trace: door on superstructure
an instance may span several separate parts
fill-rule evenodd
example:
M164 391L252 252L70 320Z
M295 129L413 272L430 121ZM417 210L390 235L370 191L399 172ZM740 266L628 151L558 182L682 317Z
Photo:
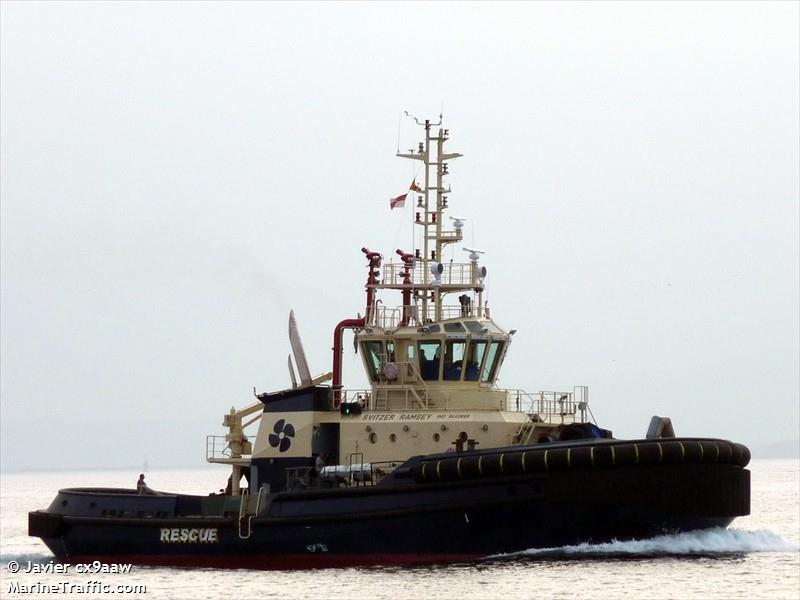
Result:
M326 455L326 465L340 465L339 458L340 428L340 424L336 423L322 423L317 426L312 444L312 454Z

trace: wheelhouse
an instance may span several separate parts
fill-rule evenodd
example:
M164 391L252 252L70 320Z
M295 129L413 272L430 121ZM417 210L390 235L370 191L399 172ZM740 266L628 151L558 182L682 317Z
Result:
M419 328L401 327L394 331L370 330L359 335L359 344L365 369L371 383L379 385L419 382L448 385L466 383L475 386L491 385L495 382L507 348L510 336L489 319L480 320L468 318L429 324Z

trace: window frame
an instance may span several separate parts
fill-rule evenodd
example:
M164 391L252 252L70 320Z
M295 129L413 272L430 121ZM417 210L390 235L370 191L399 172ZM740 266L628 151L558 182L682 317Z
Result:
M443 340L439 337L434 338L419 338L416 343L417 359L419 366L420 377L424 381L432 381L437 382L442 380L442 352ZM439 352L436 376L431 378L425 376L425 369L421 357L423 356L422 347L423 345L432 346L438 346ZM429 362L436 360L436 353L434 350L434 356L426 361Z
M495 382L501 358L503 355L506 343L506 339L498 339L490 338L485 354L479 380L481 384L492 384ZM488 364L492 346L497 346L497 350L492 357L492 363ZM487 366L489 369L487 373Z
M444 356L447 357L448 346L452 347L456 344L463 344L462 354L460 362L460 366L454 367L460 369L459 376L458 378L445 378L445 366L444 361L442 361L441 370L441 381L463 381L464 371L464 365L467 354L468 344L469 340L465 337L453 337L444 339Z
M386 354L385 345L383 340L362 340L361 343L362 354L364 359L364 363L370 377L371 381L375 382L379 380L386 362ZM369 348L375 344L380 348L380 353L373 353ZM378 360L378 364L374 365L371 363L373 355Z

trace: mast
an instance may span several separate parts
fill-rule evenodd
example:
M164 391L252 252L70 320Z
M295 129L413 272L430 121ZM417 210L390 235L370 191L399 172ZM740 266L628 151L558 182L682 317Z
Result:
M445 244L461 241L462 237L461 227L457 225L455 230L447 231L443 229L444 212L447 208L447 196L450 192L450 188L444 189L444 177L449 174L447 162L463 155L459 153L445 153L444 145L449 136L449 130L441 127L443 117L440 113L438 123L431 123L428 118L423 122L412 116L417 124L425 129L425 142L420 142L416 153L397 153L398 157L422 161L424 168L424 185L422 195L418 197L414 223L423 228L421 285L416 286L414 296L415 304L420 304L421 312L417 317L424 323L430 316L429 303L433 303L433 320L438 321L442 319L442 293L440 278L432 272L431 267L442 269L441 264ZM439 127L437 134L432 135L432 127ZM435 142L435 155L431 154L432 142ZM435 177L435 186L431 183Z

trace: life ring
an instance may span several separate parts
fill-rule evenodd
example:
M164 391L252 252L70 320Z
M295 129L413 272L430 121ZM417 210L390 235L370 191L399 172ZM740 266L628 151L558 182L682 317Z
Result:
M389 380L394 380L398 378L399 370L397 364L393 362L390 362L385 365L383 372L384 376Z

